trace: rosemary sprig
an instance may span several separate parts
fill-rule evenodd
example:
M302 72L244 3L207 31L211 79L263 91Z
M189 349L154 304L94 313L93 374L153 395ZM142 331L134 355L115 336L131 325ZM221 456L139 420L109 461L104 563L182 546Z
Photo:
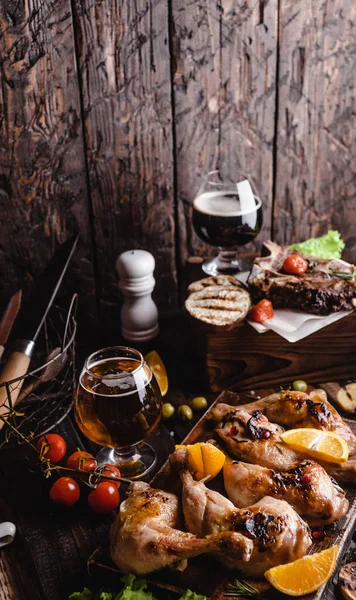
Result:
M338 270L334 270L330 269L329 273L333 276L343 279L346 279L352 281L356 281L356 270L351 271L353 272L349 272Z
M225 597L234 597L249 598L253 598L257 600L263 600L263 598L258 590L253 586L242 580L235 579L234 583L229 583L224 594Z

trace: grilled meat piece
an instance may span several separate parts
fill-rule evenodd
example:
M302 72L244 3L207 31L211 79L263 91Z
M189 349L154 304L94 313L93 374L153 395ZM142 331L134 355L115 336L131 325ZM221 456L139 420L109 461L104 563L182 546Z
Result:
M225 404L218 404L213 410L213 417L221 419L216 428L216 433L225 443L228 447L232 456L245 462L260 465L278 471L284 471L297 468L299 463L306 459L304 455L289 448L282 440L279 434L283 430L279 425L272 423L258 410L251 414L243 408L230 406ZM356 457L340 465L319 461L329 475L339 481L346 481L356 483Z
M219 551L214 553L217 559L227 567L242 570L245 575L261 576L268 569L276 565L292 561L305 555L311 544L310 530L308 526L287 502L267 496L253 505L243 509L238 509L226 498L217 492L206 487L204 483L195 481L187 468L187 453L185 449L179 449L174 452L170 459L172 468L179 471L183 486L182 491L182 501L184 517L189 530L200 537L228 530L238 532L247 537L253 542L253 552L248 562L242 563L238 556Z
M121 505L116 519L110 530L110 551L112 559L117 566L125 573L146 574L167 566L176 566L182 570L181 563L186 567L186 559L205 553L222 552L230 553L243 564L250 559L253 548L252 541L240 533L231 531L224 531L202 538L195 535L178 529L178 514L179 502L177 496L164 491L152 488L144 482L136 482L130 485L130 495Z
M264 244L266 250L270 254L255 259L248 281L250 292L255 303L264 298L269 298L275 308L286 308L297 309L316 314L324 315L344 309L352 308L351 300L356 297L356 280L353 280L354 266L341 260L335 259L326 259L305 255L270 241ZM291 275L283 272L283 262L289 254L298 254L308 261L309 265L307 272L302 275ZM339 273L348 273L350 277L344 276Z
M356 437L333 406L327 401L325 397L315 390L308 394L303 392L289 391L285 391L273 394L254 402L239 406L238 408L252 414L258 411L265 415L269 421L282 425L288 428L301 428L305 427L319 429L329 431L334 431L343 437L348 444L350 456L353 456L356 452ZM223 414L230 412L234 407L223 404L218 404L212 411L214 420L219 420Z
M343 491L334 480L330 478L325 469L315 462L308 460L299 463L297 467L281 472L256 465L227 459L223 471L225 488L228 496L236 507L246 507L268 495L276 498L286 500L311 526L322 526L333 522L343 517L347 513L349 504Z

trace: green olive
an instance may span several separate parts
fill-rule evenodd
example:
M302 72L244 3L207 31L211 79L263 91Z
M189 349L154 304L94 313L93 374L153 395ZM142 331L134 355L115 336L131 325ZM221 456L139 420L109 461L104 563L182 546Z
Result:
M173 405L169 403L164 403L162 406L162 415L163 419L167 419L171 418L174 414L175 413L175 409Z
M178 409L178 416L183 420L191 420L193 416L193 413L191 409L188 405L180 405Z
M190 407L191 407L193 411L201 411L206 409L208 405L207 399L203 396L199 396L192 399L190 403Z
M292 386L293 390L301 392L306 392L307 390L308 384L303 380L295 380L294 382L293 380Z

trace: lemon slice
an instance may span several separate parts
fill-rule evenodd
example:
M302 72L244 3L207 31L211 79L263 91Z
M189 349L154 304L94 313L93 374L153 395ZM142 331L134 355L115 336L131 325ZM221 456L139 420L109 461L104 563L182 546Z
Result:
M166 369L164 364L161 358L157 352L153 350L145 356L145 360L148 365L151 369L156 379L161 392L162 398L166 395L168 391L168 377Z
M200 480L207 477L210 479L214 478L221 470L225 462L226 455L215 446L209 443L199 442L195 444L186 446L182 445L176 445L174 449L185 448L188 450L188 466L190 470L194 475L197 480Z
M341 464L348 460L349 452L347 443L341 436L334 432L317 430L317 429L300 428L283 432L281 435L282 440L292 448L296 450L304 453L312 457L332 463Z
M329 580L332 575L336 565L338 550L338 546L335 545L319 553L306 556L291 563L274 567L265 572L265 576L271 585L282 593L292 596L299 596L311 593L317 590Z

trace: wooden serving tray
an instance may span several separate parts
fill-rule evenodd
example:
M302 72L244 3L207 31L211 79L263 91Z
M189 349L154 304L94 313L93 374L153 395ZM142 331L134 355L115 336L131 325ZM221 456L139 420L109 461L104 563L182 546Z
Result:
M259 589L265 598L285 597L271 587L265 580L244 579L243 573L231 572L212 557L203 555L189 560L188 567L182 572L165 569L153 574L148 577L149 581L156 586L180 593L189 588L198 593L204 594L215 600L223 600L225 586L236 578L246 580ZM336 597L337 576L341 562L350 542L356 521L356 487L348 484L342 486L346 492L350 505L347 515L342 519L331 525L325 527L326 537L322 542L313 542L310 553L319 552L335 544L339 545L338 564L334 575L326 585L314 593L303 597L306 600L319 600L323 597L330 599ZM256 395L251 396L247 392L239 394L228 391L221 393L217 399L191 431L182 443L188 444L217 438L214 431L214 423L210 417L212 407L219 402L235 405L243 404L256 400ZM180 494L180 483L177 476L171 474L168 459L151 482L151 486ZM108 543L94 552L89 561L89 567L98 566L114 572L119 572L109 558ZM226 496L221 473L208 485ZM356 422L345 418L345 421L356 434ZM259 392L260 397L267 396L276 390L268 389Z

